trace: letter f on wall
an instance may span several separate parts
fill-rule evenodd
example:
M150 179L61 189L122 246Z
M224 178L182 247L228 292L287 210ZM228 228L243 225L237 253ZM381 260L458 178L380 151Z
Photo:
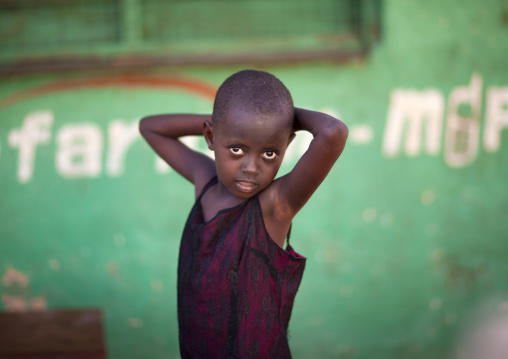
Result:
M19 148L18 167L17 177L19 182L24 183L29 182L32 176L35 162L36 150L38 144L48 144L51 138L51 134L50 129L54 119L52 111L38 111L30 114L24 120L22 128L13 130L9 134L8 140L11 147L15 148Z

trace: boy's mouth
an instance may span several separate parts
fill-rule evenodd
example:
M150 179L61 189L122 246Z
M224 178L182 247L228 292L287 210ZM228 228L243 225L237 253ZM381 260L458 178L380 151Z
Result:
M245 180L237 180L239 181L235 181L237 188L240 192L249 193L253 191L254 191L257 186L257 183L251 181Z

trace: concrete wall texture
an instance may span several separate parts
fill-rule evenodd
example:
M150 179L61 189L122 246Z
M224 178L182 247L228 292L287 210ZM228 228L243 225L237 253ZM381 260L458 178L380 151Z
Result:
M341 64L315 62L297 65L275 65L262 68L277 75L291 90L296 105L336 114L351 128L347 147L327 179L294 221L292 243L296 250L309 258L290 324L290 344L295 358L457 358L456 349L480 311L495 316L506 315L508 304L508 83L508 2L502 0L472 1L389 0L384 2L381 40L364 61ZM193 202L192 186L160 162L137 134L137 121L144 115L166 112L211 112L214 90L227 76L250 65L146 69L133 71L99 71L13 76L0 79L0 308L7 310L98 307L104 311L108 349L111 358L179 358L176 312L176 261L181 230ZM282 172L289 170L304 149L309 137L300 134L292 145ZM206 150L202 141L188 139L190 145Z

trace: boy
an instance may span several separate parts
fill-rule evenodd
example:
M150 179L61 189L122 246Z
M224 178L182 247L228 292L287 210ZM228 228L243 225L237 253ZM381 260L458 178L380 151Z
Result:
M292 220L324 179L343 150L347 136L347 128L341 121L322 113L295 108L289 91L275 76L262 71L246 70L232 75L222 84L217 93L212 116L202 115L163 115L147 117L140 122L140 131L152 148L172 167L195 185L196 202L189 216L181 242L178 269L178 311L180 331L180 347L182 358L203 357L276 357L289 358L290 354L287 338L287 328L294 298L302 277L305 260L289 246L289 233ZM275 179L287 148L298 130L308 130L314 137L308 149L289 174ZM178 137L203 134L210 150L215 151L215 161L186 147ZM286 250L282 249L287 237L288 241Z

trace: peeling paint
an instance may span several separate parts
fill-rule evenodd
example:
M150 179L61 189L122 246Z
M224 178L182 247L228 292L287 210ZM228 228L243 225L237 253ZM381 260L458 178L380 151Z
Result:
M421 201L423 205L430 205L435 199L435 194L433 190L429 189L424 191L423 191L421 195Z
M60 262L56 259L52 258L48 260L48 265L52 270L57 271L60 269Z
M119 268L117 264L113 262L109 262L107 265L107 270L109 274L115 276L119 274Z
M362 217L365 222L370 222L374 221L377 217L377 213L376 209L372 208L366 208L362 213Z
M473 267L463 264L458 256L443 256L441 257L434 258L437 267L446 272L447 286L453 288L459 285L464 285L468 286L477 281L486 271L485 265L483 264L477 265Z
M142 319L136 318L128 318L128 320L127 320L130 327L137 328L142 328L144 325L144 323Z
M430 301L429 306L430 310L432 311L436 311L440 309L442 305L443 301L441 298L434 298Z
M390 227L393 223L393 215L390 213L385 213L380 216L380 222L381 226L386 227Z
M151 287L153 291L158 292L162 292L164 288L163 282L159 280L152 280L151 283Z
M354 287L346 285L342 285L340 288L340 294L343 296L348 296L352 295L354 291Z
M39 311L46 310L48 306L47 307L47 303L46 298L39 296L37 297L35 297L30 300L30 308L35 311Z
M2 278L2 283L6 288L5 293L1 295L1 300L6 311L21 312L29 310L33 310L35 311L47 309L47 300L42 296L37 296L31 297L29 285L29 279L28 275L17 270L10 265Z
M445 324L450 325L455 324L457 319L457 315L453 313L449 314L447 314L444 319Z
M115 234L113 238L114 244L118 247L124 247L126 242L126 240L123 234Z
M4 294L3 296L2 294L2 301L4 304L6 310L9 311L13 311L17 312L22 311L26 311L28 308L28 303L25 297L23 297L25 296Z
M434 237L437 235L439 228L436 224L431 223L426 226L425 232L428 237Z
M27 287L29 282L29 279L27 275L23 273L18 271L14 268L10 266L7 269L7 270L2 279L2 283L6 286L11 286L15 284L16 284L22 287Z

